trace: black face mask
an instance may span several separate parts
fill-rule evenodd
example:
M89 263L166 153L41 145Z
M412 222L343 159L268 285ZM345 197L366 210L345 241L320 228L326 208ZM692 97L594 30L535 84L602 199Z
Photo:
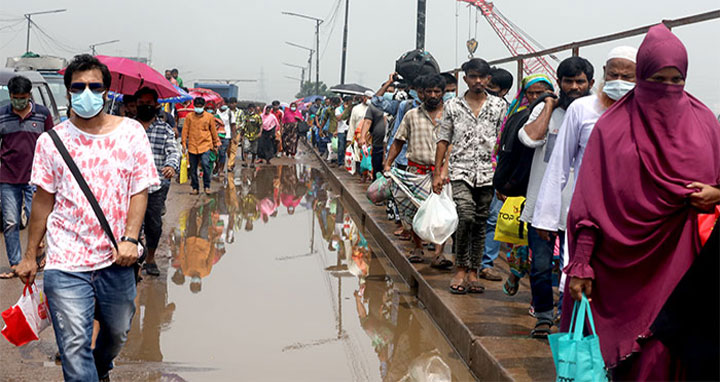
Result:
M138 105L137 108L137 117L140 121L144 122L148 122L152 120L157 114L157 110L154 106L148 105Z
M435 110L439 107L442 102L442 98L434 98L430 97L432 98L426 98L424 102L425 106L428 110Z

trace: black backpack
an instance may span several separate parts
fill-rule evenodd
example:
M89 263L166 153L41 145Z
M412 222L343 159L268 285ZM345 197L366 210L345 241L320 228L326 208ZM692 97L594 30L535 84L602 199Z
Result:
M502 133L498 151L497 164L493 179L493 185L496 190L503 195L513 197L522 196L526 196L529 180L533 157L535 149L525 146L519 139L518 135L520 130L527 122L533 109L547 97L555 96L551 94L547 94L542 96L531 105L525 109L516 113L509 117L505 124L504 130Z
M395 71L406 81L411 82L416 78L422 76L436 74L440 73L440 68L436 61L429 52L422 50L413 50L402 55L396 62Z

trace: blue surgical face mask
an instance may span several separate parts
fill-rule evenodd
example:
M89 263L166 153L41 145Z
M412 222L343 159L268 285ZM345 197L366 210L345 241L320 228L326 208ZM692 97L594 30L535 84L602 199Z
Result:
M411 90L410 89L409 94L414 100L419 101L419 96L416 90Z
M204 108L202 107L194 107L194 109L195 113L202 114L204 112Z
M384 93L383 98L387 100L393 100L393 96L395 96L391 93Z
M454 92L448 92L443 95L443 101L446 102L457 96L458 95Z
M225 111L228 110L228 106L224 105L220 108L221 111Z
M635 87L635 83L621 80L615 80L606 82L603 88L603 92L611 99L617 101Z
M95 93L88 87L81 93L71 93L71 106L74 113L84 119L89 119L98 115L102 110L105 102L104 99L104 93Z

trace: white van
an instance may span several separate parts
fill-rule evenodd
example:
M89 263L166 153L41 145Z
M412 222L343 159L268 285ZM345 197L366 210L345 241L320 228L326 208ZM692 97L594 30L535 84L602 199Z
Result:
M17 75L21 75L27 78L32 82L33 86L31 93L32 98L35 103L45 106L50 110L54 123L59 124L61 120L56 101L52 92L45 78L39 73L35 71L17 71L12 68L0 68L0 106L7 105L10 101L9 93L7 85L8 81L13 77Z

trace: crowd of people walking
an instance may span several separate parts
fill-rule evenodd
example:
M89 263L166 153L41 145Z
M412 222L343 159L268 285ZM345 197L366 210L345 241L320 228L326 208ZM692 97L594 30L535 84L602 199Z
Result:
M692 317L713 315L692 291L718 289L715 275L699 276L717 256L718 228L700 229L703 216L720 214L720 122L703 103L684 91L689 58L682 42L663 25L652 27L639 48L620 46L610 50L600 72L589 60L575 55L560 62L555 79L537 73L521 79L476 57L466 62L459 71L433 71L401 78L393 72L377 92L314 99L311 105L249 104L243 109L233 97L216 104L200 97L163 111L157 92L148 86L126 96L118 113L105 111L112 78L107 67L92 55L77 55L65 70L64 81L71 103L69 119L54 127L48 110L32 101L30 81L18 75L8 83L11 103L0 110L0 189L6 250L11 268L0 276L32 283L40 267L44 270L44 284L65 376L69 380L109 380L109 373L130 329L140 258L145 275L160 275L155 261L170 184L187 171L192 194L200 195L200 176L205 194L212 195L212 179L232 175L237 163L250 169L281 156L296 157L299 141L306 140L324 159L368 182L386 176L392 179L393 196L381 204L396 223L396 237L414 242L407 261L453 272L447 289L455 295L484 293L486 282L501 282L508 297L517 294L521 277L529 276L532 298L530 310L537 321L529 336L546 339L556 325L566 332L571 323L568 308L574 299L590 298L605 363L616 380L664 380L707 377L718 354L718 345L691 324ZM268 221L283 204L290 214L312 190L311 181L278 167L278 178L287 180L262 189L272 193L235 192L234 174L225 182L230 213L244 217L246 231L258 220ZM172 280L190 277L190 290L197 292L220 252L198 261L189 249L202 245L211 249L218 234L231 235L232 230L214 232L215 210L199 206L198 219L187 222ZM459 223L451 241L429 245L411 227L417 208L410 200L425 200L432 193L451 193ZM519 227L517 242L496 236L508 214L501 212L516 205L510 221ZM21 251L19 232L23 210L29 218L27 247ZM511 271L507 278L494 266L501 252L506 252ZM177 71L168 71L167 80L182 87ZM516 80L520 90L510 102L505 98ZM462 76L468 91L458 95L458 77ZM704 349L699 359L684 349ZM93 337L93 320L100 322ZM227 225L241 224L235 217Z

